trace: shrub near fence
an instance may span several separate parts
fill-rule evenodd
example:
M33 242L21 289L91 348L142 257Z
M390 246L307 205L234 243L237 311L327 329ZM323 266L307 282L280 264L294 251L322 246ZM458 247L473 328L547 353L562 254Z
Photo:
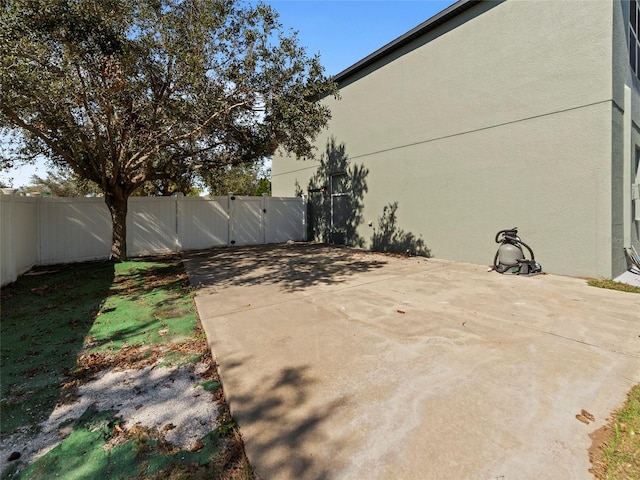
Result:
M306 240L306 207L304 198L262 197L245 197L229 195L222 197L133 197L129 199L127 222L127 251L129 256L155 255L223 246L253 245ZM110 214L102 198L57 198L23 197L4 193L0 198L0 269L2 285L15 281L17 277L34 266L76 262L109 258L112 226Z

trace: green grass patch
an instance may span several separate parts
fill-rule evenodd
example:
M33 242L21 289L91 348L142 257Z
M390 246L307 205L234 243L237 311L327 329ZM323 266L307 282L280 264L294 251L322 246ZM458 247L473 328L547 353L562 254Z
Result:
M168 447L157 433L147 429L137 428L122 435L116 430L119 420L115 411L99 412L90 409L86 411L76 423L70 436L45 455L34 462L20 474L20 478L35 480L44 480L57 477L69 480L95 478L112 479L149 478L169 469L183 472L215 464L220 450L220 440L215 431L201 439L198 451L182 451L166 452ZM118 435L126 436L118 440Z
M117 353L125 345L156 345L172 343L192 336L197 328L197 318L184 271L179 259L170 258L154 261L131 261L115 264L108 262L87 263L43 268L2 289L2 308L0 312L1 370L0 434L7 434L21 427L33 427L48 416L60 398L66 375L74 370L80 353ZM181 360L185 363L192 357L188 356Z
M120 446L110 451L105 451L104 447L106 442L110 438L112 430L116 423L115 412L96 412L88 409L76 423L70 436L45 455L34 462L20 474L20 478L31 479L39 479L50 478L63 472L66 479L106 478L128 478L128 472L137 472L137 469L127 471L126 467L132 463L135 458L132 448Z
M640 384L632 389L624 406L614 414L612 423L610 427L610 439L600 446L601 452L600 458L596 463L593 473L599 478L605 480L621 480L640 479Z
M125 262L115 265L115 278L109 294L88 333L92 352L119 351L124 345L137 345L169 343L192 336L196 327L196 319L192 299L185 285L182 266L175 262Z
M116 368L138 368L154 364L180 366L201 361L211 362L204 333L199 326L191 293L181 260L174 257L149 261L130 261L121 263L99 262L41 268L2 289L0 315L1 357L0 440L18 430L37 436L39 423L48 418L59 401L73 401L77 386L91 379L96 372ZM193 451L182 451L167 443L162 432L137 425L121 427L117 411L100 412L89 409L80 417L60 426L69 435L50 451L29 465L17 459L2 473L2 480L63 478L68 479L102 478L106 480L135 478L158 479L253 478L237 428L231 420L224 421L220 428L200 439ZM209 392L220 388L220 383L209 376L200 384Z
M633 293L640 293L640 287L631 285L625 283L617 282L611 279L591 279L587 281L588 285L600 288L608 289L626 292Z
M96 317L107 297L114 278L114 264L104 262L60 267L49 267L56 272L33 276L23 276L17 282L2 289L1 296L2 307L0 311L1 363L1 397L0 434L5 434L19 427L34 426L48 416L58 400L65 373L75 367L76 359L83 347L85 339Z
M200 385L204 388L204 390L211 392L217 390L221 386L220 382L219 382L215 380L206 380L197 384Z

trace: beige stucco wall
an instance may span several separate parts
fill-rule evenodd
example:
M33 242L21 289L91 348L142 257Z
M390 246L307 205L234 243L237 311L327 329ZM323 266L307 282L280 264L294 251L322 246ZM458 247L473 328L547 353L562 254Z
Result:
M612 184L612 126L614 122L612 60L613 7L611 1L566 2L535 0L509 0L478 5L387 59L387 63L375 65L341 88L341 101L328 100L334 118L318 140L320 154L329 136L344 144L351 163L366 167L368 192L364 195L364 220L358 231L363 239L370 239L377 221L385 205L398 201L398 227L422 237L434 256L483 264L491 263L497 246L492 240L498 230L518 225L522 238L531 245L546 271L574 275L613 276ZM305 189L316 168L313 163L278 157L273 162L273 195L293 195L296 181Z

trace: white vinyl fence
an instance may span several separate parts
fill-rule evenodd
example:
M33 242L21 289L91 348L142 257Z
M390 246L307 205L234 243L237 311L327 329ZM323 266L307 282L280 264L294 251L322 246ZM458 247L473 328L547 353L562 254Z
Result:
M127 252L129 256L142 256L211 248L221 246L254 245L306 240L306 206L304 198L258 197L229 196L203 198L189 197L133 197L129 199L127 222ZM108 258L110 253L112 226L111 218L103 198L39 198L0 194L0 262L1 286L14 281L17 277L34 266L76 262Z

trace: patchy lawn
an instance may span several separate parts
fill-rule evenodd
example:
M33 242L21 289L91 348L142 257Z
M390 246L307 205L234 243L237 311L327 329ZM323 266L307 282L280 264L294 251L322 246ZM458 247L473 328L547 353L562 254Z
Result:
M590 450L590 459L593 466L590 472L599 480L640 480L640 385L636 385L629 393L625 405L619 410L613 414L608 424L592 434L593 444ZM608 279L588 279L588 285L596 287L640 294L640 287L630 285Z
M142 478L253 478L237 428L230 416L205 336L200 327L185 272L179 258L169 258L118 263L102 262L39 268L1 290L1 364L0 433L2 478ZM178 414L199 405L202 417L196 429ZM189 438L196 431L200 437Z
M587 281L588 285L600 288L608 289L626 292L633 293L640 293L640 287L620 282L617 282L611 279L591 279Z
M590 452L593 466L591 471L597 479L606 480L623 480L640 479L640 384L632 389L624 406L613 415L610 423L601 429L595 437L600 439Z

